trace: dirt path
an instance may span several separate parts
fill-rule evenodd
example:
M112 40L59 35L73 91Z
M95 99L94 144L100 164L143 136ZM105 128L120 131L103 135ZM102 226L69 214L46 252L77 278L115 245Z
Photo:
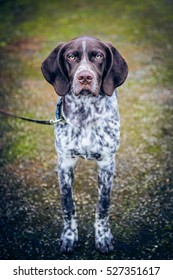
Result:
M117 156L117 174L112 195L111 220L112 230L115 237L115 251L108 256L100 254L94 250L94 217L97 200L97 168L95 163L81 160L77 166L75 180L75 197L78 213L80 242L76 252L69 256L60 254L58 242L62 225L58 185L56 174L56 155L54 149L53 128L35 125L10 119L0 116L0 226L0 259L173 259L173 247L172 243L173 233L173 188L172 177L173 163L172 159L173 146L173 100L171 78L171 66L168 62L168 54L172 54L173 44L168 39L170 30L166 32L169 21L164 16L160 2L154 5L155 1L147 1L144 7L138 3L133 7L124 0L124 11L111 27L108 21L104 18L106 27L99 31L102 23L105 7L102 1L97 11L96 15L98 25L90 26L94 21L90 13L96 2L92 6L72 3L71 23L76 33L71 35L71 26L68 21L69 12L67 12L65 4L61 6L61 14L57 20L54 12L56 3L46 4L47 16L39 3L36 9L31 8L19 1L20 5L15 7L14 14L22 9L24 18L20 18L22 28L19 30L19 22L16 24L9 43L4 34L4 43L1 47L1 65L2 73L0 103L2 108L30 117L45 118L53 117L57 100L54 90L44 80L40 72L40 63L58 41L67 40L89 30L91 34L99 37L104 40L113 42L124 55L129 64L130 72L127 82L119 90L119 103L121 118L121 146ZM156 13L149 14L144 26L153 27L153 31L149 29L146 38L143 32L143 21L137 15L135 23L133 16L140 12L144 14L152 7ZM113 0L107 13L111 19L114 15L113 11L121 11L119 3L115 5ZM55 20L50 29L46 29L49 19L50 11ZM52 30L58 24L60 31L56 37ZM7 32L11 27L6 22L2 29ZM158 30L166 35L159 39L157 28L166 28ZM84 23L83 30L77 27L82 18ZM162 22L158 22L158 14L163 17L164 26ZM4 12L9 12L9 7L3 5ZM88 15L91 21L85 21ZM16 32L21 32L20 37ZM137 29L136 22L139 24Z

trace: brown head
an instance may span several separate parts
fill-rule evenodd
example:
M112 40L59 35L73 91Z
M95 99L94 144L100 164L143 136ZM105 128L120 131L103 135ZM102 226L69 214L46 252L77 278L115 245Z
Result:
M54 88L58 95L62 96L71 91L76 95L85 94L90 94L97 96L100 91L109 96L111 96L114 90L124 82L128 73L128 66L124 59L111 43L104 43L95 37L83 36L74 39L67 43L61 43L54 49L44 61L42 65L42 72L46 80L54 86Z

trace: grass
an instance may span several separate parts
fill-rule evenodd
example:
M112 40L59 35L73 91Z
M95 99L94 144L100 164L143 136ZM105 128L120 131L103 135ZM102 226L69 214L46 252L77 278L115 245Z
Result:
M172 6L171 2L165 1L145 1L145 3L135 0L130 2L126 1L114 1L108 0L109 5L103 1L69 1L38 1L18 0L16 1L1 2L1 9L0 26L3 37L0 46L10 48L14 57L9 63L10 68L6 69L7 75L14 75L14 71L17 67L22 72L17 75L18 84L13 87L15 76L11 81L7 87L7 92L9 87L16 91L16 97L12 92L12 99L18 101L19 98L26 99L26 93L31 99L36 96L35 100L39 98L43 93L38 84L36 89L31 86L32 82L42 80L42 75L40 69L41 62L54 46L60 41L65 41L77 36L84 34L88 34L97 36L104 40L117 43L126 59L130 61L130 69L133 75L134 62L130 60L136 59L134 53L128 53L128 48L126 48L126 43L142 47L144 53L144 57L139 53L140 57L136 60L140 68L141 63L146 63L144 67L150 65L149 71L150 75L144 69L142 76L138 78L138 83L142 86L148 84L162 82L170 85L172 78L172 65L168 57L172 51L172 38L169 27L172 22L172 14L168 13ZM150 49L155 48L156 56L161 52L166 43L167 53L164 57L164 62L161 57L157 58L153 55L150 61L145 60L147 56L146 46ZM36 113L38 104L35 107L32 101L32 109L27 107L29 104L25 101L23 106L29 117ZM28 146L27 139L16 139L13 149L20 143L26 147ZM135 118L136 123L145 113L149 109L145 107L145 111L137 110L138 114ZM129 86L133 89L137 79L129 79ZM29 85L25 93L21 93L24 87L22 85L26 80ZM38 148L30 141L32 149L28 149L28 153L33 154L31 153ZM23 156L22 148L11 154L14 155ZM133 130L133 135L139 135L137 128ZM153 64L157 65L153 70ZM15 59L17 54L18 60ZM20 103L18 107L22 107Z
M121 146L117 156L117 178L115 182L116 187L113 191L112 198L111 219L113 230L120 241L117 252L107 258L118 259L172 257L171 248L163 246L169 243L172 237L171 215L172 173L173 114L172 109L172 63L173 45L172 38L173 6L172 1L164 0L147 0L143 2L138 0L126 1L101 0L87 1L52 1L16 0L14 1L1 1L0 30L2 37L0 45L1 68L2 74L0 96L0 103L2 108L27 117L42 119L53 118L57 101L57 97L52 87L44 79L41 73L40 68L42 61L58 43L67 41L74 37L86 34L95 36L105 41L111 41L125 57L129 65L129 75L125 84L118 90L119 105L121 117ZM58 201L59 195L56 189L56 156L53 144L54 140L52 128L0 117L0 161L1 207L6 210L5 215L1 216L2 228L7 230L2 239L5 245L1 258L69 258L58 254L54 240L58 240L60 229L60 206ZM97 198L97 167L91 162L80 161L77 166L75 179L77 207L79 211L80 229L84 249L80 248L72 258L106 258L93 251L94 243L90 241L91 215L94 220L94 211ZM4 219L16 221L13 235ZM23 226L19 221L23 217ZM84 239L85 233L89 239Z

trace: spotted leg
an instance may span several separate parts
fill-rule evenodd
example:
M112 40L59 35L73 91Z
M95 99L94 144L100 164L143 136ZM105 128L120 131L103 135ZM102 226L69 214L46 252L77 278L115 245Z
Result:
M96 212L95 229L95 241L96 249L103 253L107 253L113 250L113 238L109 225L109 215L110 201L110 197L112 186L115 170L115 161L113 157L106 160L98 162L98 203Z
M60 188L61 199L61 203L63 219L63 230L61 234L60 241L60 251L63 252L72 252L74 249L78 240L78 233L76 217L75 204L73 200L73 186L74 172L74 168L76 161L76 159L66 158L60 157L58 161L58 176Z

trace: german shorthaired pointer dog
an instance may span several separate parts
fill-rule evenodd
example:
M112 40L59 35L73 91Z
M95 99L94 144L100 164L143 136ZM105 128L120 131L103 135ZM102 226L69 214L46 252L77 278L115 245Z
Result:
M48 82L52 84L56 92L62 99L62 104L61 113L65 121L55 125L55 144L58 155L58 175L60 188L63 219L63 229L60 240L61 252L69 252L73 251L78 240L78 234L75 205L73 199L73 190L74 168L79 157L91 160L96 160L98 165L98 202L95 219L95 241L96 249L103 253L107 253L113 250L113 237L109 225L109 218L110 196L115 170L115 154L119 146L120 134L120 121L117 100L117 94L115 89L125 81L128 71L128 67L125 61L116 49L109 43L103 43L99 39L88 36L76 38L69 42L59 44L49 55L44 61L42 65L42 71L45 78Z

